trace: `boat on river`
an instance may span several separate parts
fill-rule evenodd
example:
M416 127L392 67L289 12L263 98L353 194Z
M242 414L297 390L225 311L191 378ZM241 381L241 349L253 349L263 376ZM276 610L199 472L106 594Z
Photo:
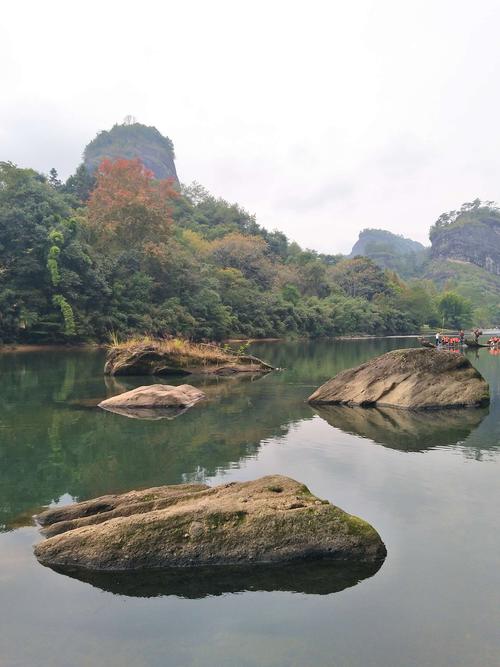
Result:
M470 339L465 339L465 343L467 347L472 348L491 348L490 344L486 344Z

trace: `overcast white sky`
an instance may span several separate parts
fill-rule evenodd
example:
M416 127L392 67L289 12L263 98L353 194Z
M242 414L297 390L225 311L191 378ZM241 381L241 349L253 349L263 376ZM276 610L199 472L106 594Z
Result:
M3 4L0 22L0 158L47 172L54 165L65 178L76 169L85 145L100 129L108 129L129 114L173 139L181 182L198 181L215 194L243 205L267 228L281 230L304 246L331 253L349 251L361 228L379 226L427 243L428 229L440 213L475 198L500 200L500 88L498 81L500 58L500 2L496 0L403 0L249 1L191 0L70 2L25 0Z

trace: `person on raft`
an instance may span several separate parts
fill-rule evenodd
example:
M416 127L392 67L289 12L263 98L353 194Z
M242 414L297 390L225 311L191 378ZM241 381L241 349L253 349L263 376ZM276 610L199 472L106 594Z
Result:
M440 344L441 336L440 332L437 332L435 336L435 341L437 347Z
M464 330L460 330L459 334L460 344L463 345L464 343L465 338L465 334Z

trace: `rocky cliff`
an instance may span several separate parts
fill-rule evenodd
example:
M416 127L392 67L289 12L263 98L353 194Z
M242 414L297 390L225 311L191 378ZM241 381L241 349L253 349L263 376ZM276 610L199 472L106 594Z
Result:
M464 204L460 211L455 211L441 216L435 225L431 228L430 237L432 243L431 256L433 260L447 260L457 262L465 262L479 267L496 275L500 275L500 210L490 203L483 204L477 200L469 204Z
M158 179L173 178L175 182L179 183L174 161L175 157L173 143L169 138L164 136L154 127L149 127L139 123L133 123L113 126L112 130L100 132L85 148L83 157L85 166L92 173L104 158L116 159L121 158L131 159L140 158L144 165L153 172Z

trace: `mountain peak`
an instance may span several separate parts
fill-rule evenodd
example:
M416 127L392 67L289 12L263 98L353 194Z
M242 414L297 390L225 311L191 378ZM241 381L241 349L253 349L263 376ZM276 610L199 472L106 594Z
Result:
M137 122L128 116L123 124L116 124L108 131L101 131L86 147L83 154L84 164L91 173L95 170L104 158L114 159L123 158L128 159L139 158L147 168L151 170L157 179L173 178L175 182L179 182L174 161L175 157L173 143L170 138L163 136L154 126L147 126Z

